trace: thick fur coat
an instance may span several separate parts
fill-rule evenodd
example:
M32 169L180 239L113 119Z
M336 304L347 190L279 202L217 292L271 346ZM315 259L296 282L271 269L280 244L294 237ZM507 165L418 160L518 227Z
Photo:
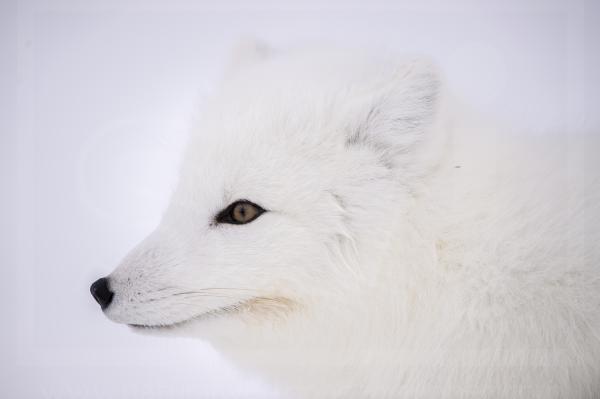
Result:
M246 45L241 49L222 86L201 114L186 150L180 180L159 227L124 259L108 279L114 298L104 312L111 319L144 331L195 336L207 340L236 364L271 381L286 398L600 398L600 214L599 163L591 149L598 143L593 135L575 133L527 135L494 128L467 115L446 92L438 71L426 61L406 58L380 58L349 51L299 50L274 54L261 45ZM248 224L217 223L215 216L230 204L243 199L263 207L265 212Z

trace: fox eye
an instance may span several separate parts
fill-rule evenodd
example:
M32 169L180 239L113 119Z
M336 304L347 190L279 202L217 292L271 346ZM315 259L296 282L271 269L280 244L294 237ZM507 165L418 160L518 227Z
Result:
M228 206L217 215L215 219L217 223L244 224L251 222L260 216L260 215L266 211L261 207L247 200L240 200L234 202Z

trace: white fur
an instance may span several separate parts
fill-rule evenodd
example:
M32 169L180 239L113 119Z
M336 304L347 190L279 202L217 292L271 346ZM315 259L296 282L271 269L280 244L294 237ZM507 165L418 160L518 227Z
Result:
M277 54L255 45L258 55L245 46L236 66L231 68L221 90L203 112L186 151L180 183L158 229L130 253L109 279L116 298L104 313L116 322L154 327L147 330L203 337L240 365L270 379L285 396L315 398L600 398L600 217L597 161L583 157L595 141L592 136L561 135L527 136L491 129L466 117L449 98L435 68L422 60L382 59L346 51L302 50ZM213 217L236 199L248 199L269 211L247 225L215 225Z

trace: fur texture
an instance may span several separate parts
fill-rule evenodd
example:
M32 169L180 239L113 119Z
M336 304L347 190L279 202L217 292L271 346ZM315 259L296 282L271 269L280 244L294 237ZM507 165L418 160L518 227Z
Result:
M492 129L465 116L446 93L438 72L426 61L415 59L384 59L346 51L299 50L276 54L261 45L243 45L218 94L204 110L187 148L177 189L159 227L131 253L109 277L114 302L104 311L110 319L149 332L186 335L207 339L234 362L271 380L285 396L312 398L600 398L600 217L597 161L585 154L596 142L592 136L562 135L528 136ZM268 211L247 225L216 224L213 216L238 199L248 199Z

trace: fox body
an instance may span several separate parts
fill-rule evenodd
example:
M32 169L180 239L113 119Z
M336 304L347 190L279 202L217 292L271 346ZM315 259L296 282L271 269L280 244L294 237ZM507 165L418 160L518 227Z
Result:
M204 109L185 151L179 184L159 226L127 256L106 281L111 300L103 310L110 319L142 331L198 337L207 340L235 363L272 381L284 397L325 398L600 398L600 217L597 161L585 156L594 138L583 134L528 136L492 128L467 116L449 96L437 70L422 59L378 58L355 52L308 50L272 54L262 46L244 46L221 88ZM241 200L244 204L230 220L217 217ZM254 220L234 219L251 211Z

